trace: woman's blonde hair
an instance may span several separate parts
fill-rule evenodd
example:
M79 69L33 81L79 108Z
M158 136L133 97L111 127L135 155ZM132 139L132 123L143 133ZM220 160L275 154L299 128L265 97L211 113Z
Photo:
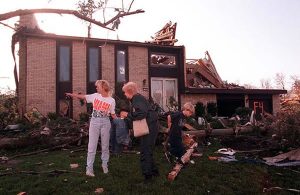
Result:
M110 92L110 87L108 81L104 80L97 80L95 83L96 86L101 86L104 91L106 92Z
M195 112L195 108L193 104L190 102L188 102L184 104L182 110L186 110L189 111L194 114Z
M137 84L133 82L128 82L125 84L124 85L122 88L122 91L126 92L125 91L133 95L137 93L138 89Z

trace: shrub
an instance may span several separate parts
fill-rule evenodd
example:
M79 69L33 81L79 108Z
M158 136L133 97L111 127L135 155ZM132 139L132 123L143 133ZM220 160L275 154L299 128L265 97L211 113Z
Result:
M15 98L13 94L1 94L0 92L0 129L2 129L9 125L18 123L20 120L20 116L18 112L17 106L18 100L16 96Z
M284 111L278 113L277 118L273 124L273 127L277 136L281 141L285 143L285 147L299 147L300 145L300 108L298 109L292 109Z
M60 116L55 112L50 112L47 114L47 118L50 120L58 120L56 119Z
M80 122L88 122L89 120L90 115L88 113L84 112L83 112L79 114L79 118Z
M239 115L240 118L245 119L249 119L249 117L252 111L251 108L245 107L238 107L237 109L236 107L235 114Z
M170 111L178 111L178 107L179 107L178 103L174 97L172 96L170 96L169 101L167 107L169 110Z

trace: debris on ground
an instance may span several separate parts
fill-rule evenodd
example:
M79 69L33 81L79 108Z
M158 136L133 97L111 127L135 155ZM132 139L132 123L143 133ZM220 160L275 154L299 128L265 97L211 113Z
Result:
M95 191L95 193L103 193L104 192L104 188L96 188Z

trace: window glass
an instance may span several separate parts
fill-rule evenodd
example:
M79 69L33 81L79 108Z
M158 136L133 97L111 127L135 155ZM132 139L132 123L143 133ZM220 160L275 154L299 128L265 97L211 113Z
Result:
M59 81L70 81L70 47L68 46L60 46L59 51Z
M97 48L89 48L89 82L94 82L99 79L99 49Z
M152 80L151 89L151 93L152 93L151 95L153 99L154 102L160 105L163 105L163 81L161 80Z
M170 105L170 99L172 98L174 104L174 101L178 102L177 95L177 79L163 78L152 78L151 81L151 96L154 102L158 104L166 111L175 111L170 109L172 109L172 105Z
M175 91L176 87L175 80L166 80L165 83L165 88L166 100L166 104L169 105L170 98L173 97L176 101L176 95Z

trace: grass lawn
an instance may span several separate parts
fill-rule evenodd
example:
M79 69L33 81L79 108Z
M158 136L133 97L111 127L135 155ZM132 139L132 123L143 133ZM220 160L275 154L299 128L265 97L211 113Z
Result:
M109 174L103 175L99 161L99 154L97 155L95 163L95 178L85 177L86 151L83 151L71 153L72 149L68 150L62 150L30 156L17 158L6 164L0 164L0 194L16 194L22 191L32 194L94 194L95 188L104 188L104 194L214 194L289 194L293 193L285 190L263 193L263 188L276 187L300 189L300 167L294 168L271 167L263 164L239 162L233 162L227 163L208 160L209 155L215 156L214 152L221 147L217 139L215 139L210 146L203 148L203 156L194 158L195 164L190 164L183 169L174 182L167 181L166 176L171 169L171 165L167 163L161 146L157 146L155 150L155 157L159 167L161 175L157 178L151 184L138 186L133 184L141 182L143 178L140 171L139 158L139 154L123 154L120 156L111 156L109 167ZM0 151L0 156L11 156L25 151ZM64 173L48 173L52 170L66 170L72 172ZM72 163L78 163L80 167L73 169L69 168ZM21 173L21 171L26 171L43 172L38 174ZM8 175L3 176L4 173L8 173Z

